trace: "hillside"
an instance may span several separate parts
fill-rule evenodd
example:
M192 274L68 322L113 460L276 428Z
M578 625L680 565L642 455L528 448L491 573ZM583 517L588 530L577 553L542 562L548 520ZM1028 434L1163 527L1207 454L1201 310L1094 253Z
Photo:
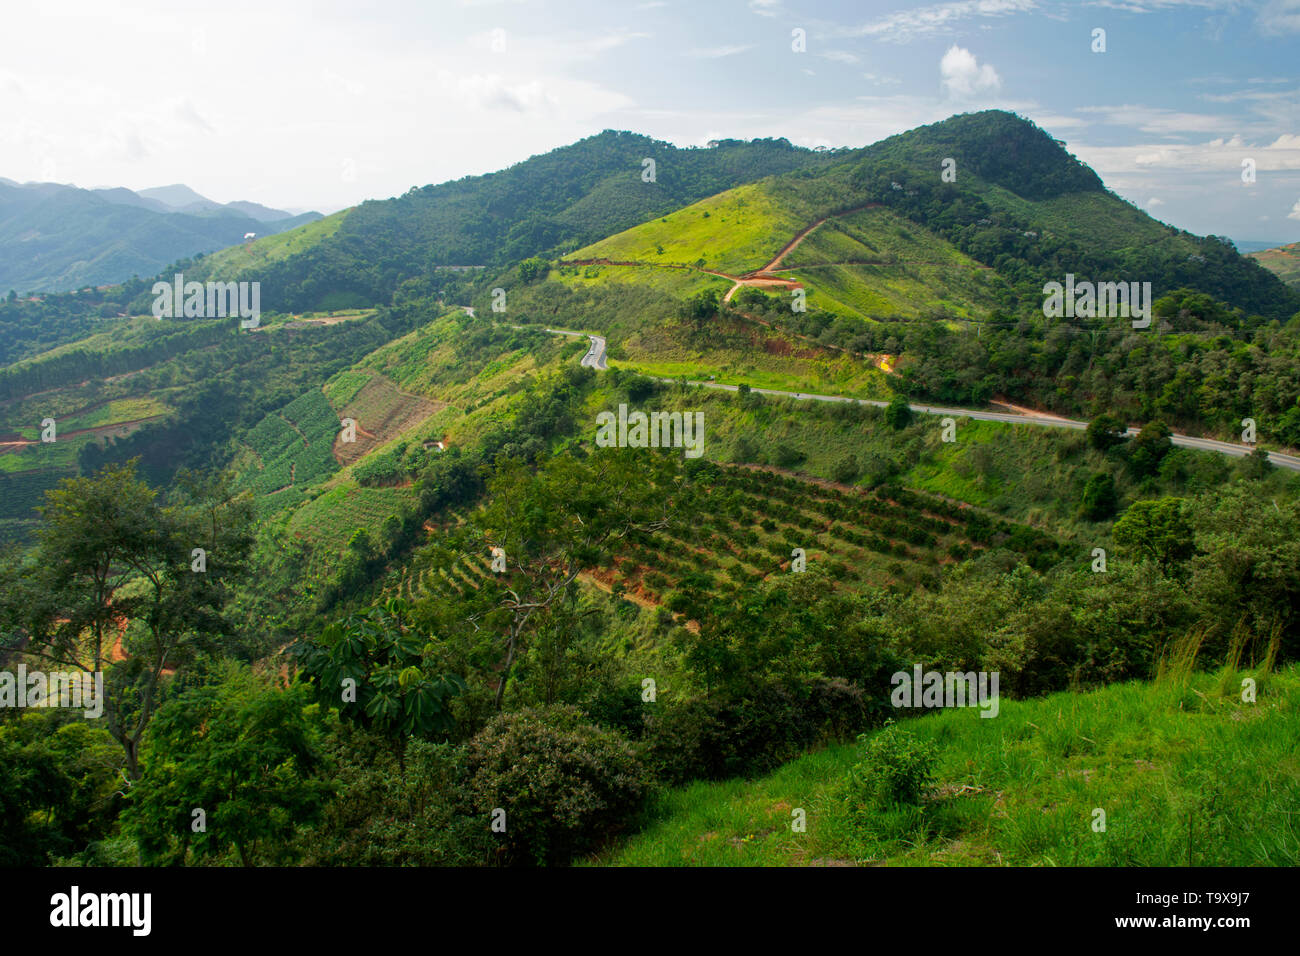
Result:
M1275 274L1284 282L1293 287L1300 287L1300 242L1274 248L1249 253L1250 257Z
M1158 415L1194 432L1219 429L1241 452L1240 417L1258 415L1260 446L1274 447L1300 426L1296 328L1250 310L1253 269L1227 247L1203 281L1229 298L1175 286L1158 297L1150 331L1055 323L1042 315L1040 278L1059 266L1119 261L1164 241L1162 227L1114 199L1036 127L999 114L952 121L963 149L1020 149L1029 186L991 162L939 193L911 173L853 153L806 155L775 143L683 151L705 165L729 154L813 163L679 202L578 242L597 220L632 215L600 190L649 187L607 138L589 184L529 165L438 191L343 212L285 233L174 264L194 276L288 276L311 259L300 288L322 310L267 309L261 326L131 315L149 284L0 305L0 315L29 336L6 346L27 356L0 370L0 535L0 629L11 657L83 620L130 620L119 653L146 658L159 647L135 597L158 580L212 611L182 655L122 676L188 694L172 674L204 682L204 700L267 693L291 723L311 713L310 763L281 770L280 783L316 788L316 808L245 851L213 842L204 859L358 863L565 863L603 851L602 862L726 860L761 848L760 862L1178 862L1204 756L1184 740L1236 746L1259 720L1233 718L1215 671L1295 659L1300 483L1259 453L1235 457L1175 445ZM860 732L891 742L889 675L912 665L1001 675L1000 719L925 718L905 726L939 748L937 785L912 809L831 816ZM133 863L195 857L190 845L144 838L111 773L101 821L30 853ZM573 825L520 784L550 739L611 796ZM701 424L694 443L657 451L598 441L600 416L628 408ZM483 249L486 262L445 261L520 214L571 231L549 258ZM1024 399L1101 419L1090 432L922 408L933 394L969 407ZM159 577L132 574L104 606L80 583L120 542L165 565ZM149 799L167 801L158 768L183 701L125 757ZM1270 862L1295 855L1287 840L1223 839L1192 847L1193 859ZM1213 792L1223 832L1270 811L1259 791L1234 785ZM1104 800L1115 840L1086 842L1069 827L1085 802ZM1262 685L1270 719L1288 720L1293 676ZM790 842L773 818L808 809L808 841ZM75 812L24 813L23 831L49 833ZM513 825L501 840L480 826L484 813L509 803ZM501 213L476 219L459 189L501 199ZM1191 690L1169 691L1170 668L1200 656ZM586 367L583 331L603 337L608 368ZM1159 823L1134 844L1125 813L1135 804ZM1152 282L1182 281L1177 255L1160 253ZM0 744L25 761L30 741L0 726ZM213 541L203 579L190 564L194 540ZM1140 712L1162 735L1145 749L1132 730ZM339 703L338 681L357 675L360 706ZM71 565L55 550L85 540L88 560ZM251 690L262 674L294 675L290 686ZM380 304L359 307L370 281L389 284ZM1237 771L1254 785L1266 767L1244 758ZM116 753L112 730L90 730L97 745Z
M1105 189L1098 175L1065 150L1065 145L1028 120L999 110L965 114L890 137L866 148L852 176L851 186L867 200L879 202L936 232L976 259L996 269L1040 302L1043 281L1063 281L1067 272L1082 278L1151 281L1156 297L1185 286L1265 316L1287 318L1300 307L1300 299L1223 239L1195 236L1162 224ZM940 181L945 158L954 160L955 181Z
M1031 701L1002 701L996 719L981 719L978 710L953 710L902 721L897 728L936 748L935 776L917 803L888 809L864 808L856 818L850 773L864 757L864 745L840 744L799 759L760 779L696 784L666 793L648 810L645 831L589 860L591 864L613 866L1294 866L1300 863L1300 839L1279 821L1300 798L1295 756L1284 742L1300 731L1300 673L1293 665L1267 677L1257 670L1198 675L1193 679L1117 685L1085 694L1066 692ZM1256 704L1240 701L1241 678L1255 677L1263 689ZM806 811L806 832L792 832L792 810ZM1098 807L1105 812L1105 832L1093 829Z
M1011 113L991 112L960 116L883 141L822 169L791 172L717 194L560 256L541 275L489 270L474 288L474 308L491 309L490 288L505 288L516 319L598 332L608 338L610 363L655 375L879 398L883 383L918 400L981 406L996 397L1080 419L1108 412L1134 424L1160 417L1178 428L1228 438L1252 417L1269 440L1292 448L1300 443L1300 384L1290 380L1300 345L1292 331L1261 337L1255 331L1300 312L1297 295L1227 243L1173 230L1106 191L1097 176L1042 130ZM1043 284L1067 277L1150 281L1153 336L1130 327L1121 317L1063 320L1043 316ZM956 182L941 182L937 175L947 157L958 161ZM1222 387L1214 369L1226 367L1245 387Z
M413 189L394 199L366 202L352 210L337 230L292 256L257 270L266 304L284 311L384 303L404 279L429 280L435 267L501 265L541 253L574 248L731 187L792 169L820 168L844 157L838 152L821 153L792 146L785 140L723 141L707 148L684 149L632 133L609 131L523 161L502 171ZM655 160L655 181L642 181L643 159ZM322 302L322 288L333 296L333 305Z
M164 202L125 190L87 190L53 184L0 184L0 289L21 292L53 292L121 282L133 276L151 276L176 259L228 247L241 241L246 233L273 234L319 218L318 213L267 218L281 211L238 204L224 206L208 201L186 205L183 212Z

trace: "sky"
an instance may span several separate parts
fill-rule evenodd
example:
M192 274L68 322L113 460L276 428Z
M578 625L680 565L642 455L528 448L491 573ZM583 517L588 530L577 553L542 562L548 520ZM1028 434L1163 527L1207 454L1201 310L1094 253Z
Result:
M1157 218L1193 232L1253 241L1300 241L1300 0L958 0L936 3L747 0L539 0L163 2L42 0L0 12L6 41L0 77L0 177L138 189L181 182L216 201L249 200L280 208L327 212L419 186L489 172L607 129L628 129L687 147L718 138L784 137L805 146L857 146L961 112L1000 107L1031 118L1099 172L1108 187Z

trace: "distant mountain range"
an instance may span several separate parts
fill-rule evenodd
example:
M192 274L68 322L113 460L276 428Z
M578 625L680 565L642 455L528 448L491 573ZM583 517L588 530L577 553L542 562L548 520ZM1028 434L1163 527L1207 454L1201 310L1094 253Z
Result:
M270 235L321 218L315 211L297 215L251 202L217 203L180 184L135 191L124 188L85 189L58 183L19 183L0 176L0 294L12 289L21 293L65 291L83 287L120 282L135 275L148 276L179 259L220 249L242 241L246 234Z

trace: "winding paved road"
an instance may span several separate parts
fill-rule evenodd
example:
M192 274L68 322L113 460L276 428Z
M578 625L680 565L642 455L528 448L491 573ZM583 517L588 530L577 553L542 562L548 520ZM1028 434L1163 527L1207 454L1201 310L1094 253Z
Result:
M545 332L573 336L585 336L592 342L587 352L580 361L580 366L591 367L598 370L607 370L606 349L606 340L603 336L587 333L566 330L546 328Z
M1088 422L1061 418L1039 418L1008 412L986 411L912 403L908 406L915 413L1009 423L1086 430ZM1254 450L1253 446L1231 443L1212 439L1173 434L1170 438L1172 445L1200 450L1213 451L1235 457L1244 457ZM814 393L793 392L756 387L751 387L755 393L802 400L849 403L886 407L888 402ZM592 343L580 364L602 370L606 369L606 341L603 337L589 333L547 328L549 333L588 337ZM1274 451L1269 453L1269 461L1277 467L1300 472L1300 457ZM738 392L739 386L706 381L686 380L686 384ZM675 383L683 380L651 376L659 381ZM1128 427L1126 434L1133 436L1138 434L1138 429Z

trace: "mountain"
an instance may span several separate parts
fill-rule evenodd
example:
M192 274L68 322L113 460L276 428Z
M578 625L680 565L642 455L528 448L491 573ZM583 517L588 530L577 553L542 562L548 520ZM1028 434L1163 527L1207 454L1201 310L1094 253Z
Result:
M1300 322L1272 322L1255 305L1284 310L1294 294L1228 244L1175 232L1118 199L1044 131L1005 113L957 119L862 151L810 156L767 145L730 170L703 152L662 153L655 184L640 179L642 140L605 142L586 182L571 163L538 164L371 205L175 264L190 276L274 278L280 299L330 304L328 313L266 314L255 331L228 319L159 320L146 314L150 281L0 304L0 356L29 356L0 371L0 539L19 546L0 558L0 624L31 607L39 637L70 618L63 558L50 542L90 539L156 548L159 513L120 505L153 498L122 474L89 480L104 464L136 469L175 515L173 580L195 581L191 543L210 539L203 580L228 589L221 652L300 674L323 708L337 698L333 653L355 655L362 687L427 673L454 675L459 691L446 748L412 743L406 757L442 807L457 808L463 772L430 761L541 701L558 700L639 744L627 750L664 786L764 772L834 738L850 738L891 712L890 675L917 662L1000 675L999 722L958 715L907 721L946 755L924 815L941 823L918 849L916 818L854 811L843 847L802 844L825 859L1010 854L1025 863L1070 859L1078 845L987 833L1001 792L1020 798L1025 822L1055 800L1063 826L1100 802L1083 773L1155 719L1165 735L1240 733L1234 714L1293 708L1294 676L1269 673L1300 648L1296 608L1300 487L1258 455L1233 458L1172 443L1154 418L1192 435L1238 435L1243 417L1258 419L1260 445L1300 444ZM388 834L412 803L364 776L349 733L330 752L355 761L322 828L300 833L309 864L339 865L361 833ZM1117 320L1057 322L1042 314L1042 281L1060 272L1153 282L1158 323L1141 332ZM873 753L926 753L890 731L829 774L805 763L793 791L765 789L773 828L795 804L816 807L822 841L843 783L878 765ZM599 447L599 413L623 407L699 425L692 453ZM994 398L1116 423L1088 434L1025 417L997 420L978 408ZM1218 827L1296 803L1248 774ZM514 654L501 617L522 586L552 588ZM61 499L84 532L34 538L48 490L79 476ZM1155 675L1163 686L1096 697L1025 704L1017 699ZM410 852L426 853L432 833L483 834L482 813L414 826ZM400 635L404 619L421 634L392 666L364 659L377 634ZM1184 820L1155 799L1169 838L1140 862L1180 861ZM654 847L713 854L716 820ZM1243 752L1233 741L1204 749L1174 797L1199 792L1212 754ZM110 605L129 638L151 624L138 601ZM1234 771L1265 772L1294 736L1291 729ZM583 367L584 331L607 338L608 370ZM205 673L182 655L163 688L169 698ZM1003 722L1017 731L1024 773L1005 778ZM1042 789L1036 766L1068 759L1079 773ZM1145 764L1100 786L1152 793ZM1265 859L1251 840L1236 840L1217 862ZM388 291L375 309L332 309L334 302ZM1261 699L1235 704L1247 660ZM180 469L221 469L230 484L183 478ZM1190 687L1183 680L1198 652L1212 672ZM854 849L884 819L890 843ZM1099 861L1133 847L1099 845L1081 824ZM247 574L226 578L227 569L248 545ZM663 689L647 715L645 674ZM513 563L500 573L488 562L499 545ZM945 157L957 160L957 182L939 179ZM677 202L728 178L745 182ZM153 641L125 642L142 663ZM1131 440L1117 434L1128 423L1149 423ZM868 398L886 408L814 398Z
M295 214L286 210L273 208L250 201L234 201L223 204L213 201L182 184L139 190L137 195L151 205L163 211L187 213L194 215L222 215L237 214L263 222L275 222L295 218Z
M50 292L124 281L133 275L150 276L177 259L223 248L241 241L247 233L272 234L321 218L317 212L294 216L253 203L216 204L182 185L135 192L122 188L87 190L55 183L16 184L7 179L0 183L0 290Z
M138 190L138 195L146 199L153 200L174 211L185 212L196 212L209 209L220 208L219 204L201 195L189 187L182 184L175 184L167 186Z
M235 211L262 222L272 222L295 218L302 214L295 214L285 210L270 208L258 203L247 201L233 201L227 204L222 208Z
M1065 144L1022 117L999 110L960 115L883 140L867 148L854 182L865 194L936 232L973 257L1021 284L1027 294L1047 281L1064 282L1067 273L1097 281L1150 281L1157 296L1179 287L1193 288L1252 313L1285 320L1300 308L1300 300L1253 261L1239 254L1231 240L1216 236L1200 237L1157 221L1107 189L1095 172L1066 151ZM942 182L939 175L945 159L954 160L955 182Z
M1300 299L1226 241L1194 236L1163 224L1108 191L1096 173L1065 150L1064 145L1025 119L998 110L958 116L881 141L821 169L795 171L715 195L562 256L549 281L560 286L588 285L596 272L662 289L695 278L688 294L715 285L720 295L759 307L765 295L803 289L805 312L779 309L787 326L817 336L826 326L852 319L870 323L931 317L988 321L995 310L1039 309L1044 284L1074 274L1081 279L1150 281L1154 299L1185 287L1265 317L1287 319L1300 308ZM563 266L583 265L582 283ZM948 162L956 179L940 178Z
M785 139L718 141L706 148L681 148L634 133L609 131L525 160L502 171L409 190L401 197L363 203L349 213L336 233L268 267L256 264L256 278L262 282L263 305L286 310L319 309L328 294L331 308L387 303L402 280L429 277L435 268L449 266L501 266L533 255L562 253L729 188L779 173L827 168L850 154L846 151L820 151L794 147Z
M1268 269L1293 288L1300 290L1300 241L1279 247L1249 252L1248 255L1262 266Z

